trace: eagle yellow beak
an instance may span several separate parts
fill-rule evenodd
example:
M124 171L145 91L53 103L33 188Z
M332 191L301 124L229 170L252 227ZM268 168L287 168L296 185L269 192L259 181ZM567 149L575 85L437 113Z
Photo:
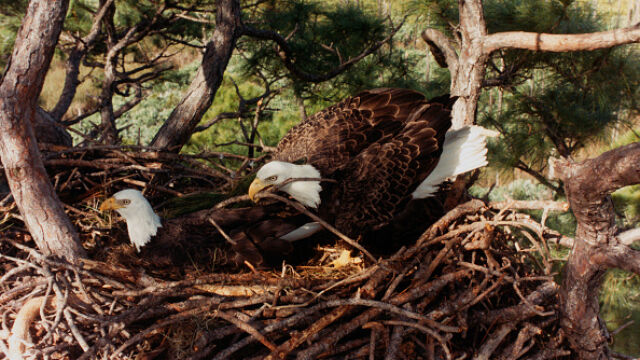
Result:
M270 185L263 183L260 179L256 177L250 185L248 192L249 197L253 202L257 202L256 198L255 200L255 195L259 192L266 188L266 187Z
M123 205L118 202L118 200L113 197L111 197L107 199L100 205L99 210L101 212L103 212L107 210L116 210L124 207Z

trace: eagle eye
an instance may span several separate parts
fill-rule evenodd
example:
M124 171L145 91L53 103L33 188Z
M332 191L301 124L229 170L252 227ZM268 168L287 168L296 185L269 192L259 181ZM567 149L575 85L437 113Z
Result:
M272 175L274 176L271 176L265 179L267 181L272 182L277 180L277 176L276 175Z
M122 205L126 206L130 204L131 202L131 200L129 199L121 199L120 202Z

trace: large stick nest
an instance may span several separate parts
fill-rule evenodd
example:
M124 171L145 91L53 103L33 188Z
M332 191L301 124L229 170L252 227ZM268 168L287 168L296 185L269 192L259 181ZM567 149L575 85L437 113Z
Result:
M0 264L4 274L0 278L0 313L1 317L0 352L9 357L12 351L29 358L108 359L130 359L175 358L186 359L319 358L342 359L376 358L439 359L536 359L559 358L570 354L559 327L557 300L558 287L553 274L555 261L550 254L548 241L556 236L527 216L505 209L490 209L481 200L472 200L451 210L411 244L373 263L358 252L339 247L321 248L328 256L316 256L304 266L283 265L279 269L260 270L247 266L217 268L196 266L179 274L146 271L141 264L115 262L98 256L75 265L37 253L20 223L7 218L0 244ZM78 167L77 156L55 163L58 190L71 191L86 194L106 185L115 186L124 179L148 182L150 171L144 170L151 161L125 153L114 157L119 159L118 171L101 170L97 175ZM79 210L81 203L68 205L85 241L94 240L104 244L104 231L88 225L97 216L92 209ZM2 204L9 215L15 213L10 204ZM86 206L92 196L79 196ZM211 186L232 188L222 181ZM121 168L134 162L139 168ZM164 172L168 180L172 172ZM171 188L165 183L156 186Z

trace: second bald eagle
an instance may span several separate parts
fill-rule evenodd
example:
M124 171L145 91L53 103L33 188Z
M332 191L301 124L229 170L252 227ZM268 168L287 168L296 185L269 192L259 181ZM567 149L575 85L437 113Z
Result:
M447 95L429 100L414 90L385 88L365 91L315 114L290 130L279 143L271 161L259 170L248 191L253 200L258 192L271 188L286 193L309 208L317 209L319 215L349 237L386 226L412 199L421 199L433 195L443 180L486 165L486 137L493 133L476 125L451 130L451 109L455 100ZM318 224L310 223L286 236L285 240L298 240L320 229ZM337 182L305 181L291 181L297 178L315 178L332 179Z

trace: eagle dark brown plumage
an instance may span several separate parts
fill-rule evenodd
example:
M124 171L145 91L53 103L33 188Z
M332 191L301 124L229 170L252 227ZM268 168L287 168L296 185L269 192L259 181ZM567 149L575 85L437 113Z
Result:
M351 237L386 225L411 197L412 193L437 165L447 131L451 125L451 108L455 100L446 95L428 101L422 94L413 90L384 88L365 91L318 112L291 129L280 141L273 155L273 161L292 163L303 161L318 170L322 178L334 179L337 183L323 182L318 213L326 220L335 225L337 229Z
M375 89L362 92L315 114L290 130L278 145L271 161L260 169L249 189L249 196L256 201L255 195L262 190L270 189L284 192L309 208L317 210L319 216L342 232L351 237L383 234L390 229L396 234L399 226L404 227L408 218L415 218L413 209L424 207L426 199L434 194L445 179L486 165L486 149L485 138L491 134L485 129L475 126L451 130L451 110L455 100L447 95L429 100L416 91L404 89ZM323 228L300 213L278 203L265 206L224 211L215 221L218 225L229 230L232 246L238 255L234 261L238 263L248 259L255 264L278 264L283 257L300 253L299 247L294 248L293 242L309 237ZM214 218L217 212L195 215L185 219L164 222L156 239L156 248L171 248L180 236L173 230L188 231L189 223L206 232L212 231L209 226L198 225ZM126 224L142 224L157 217L153 212L145 213L133 210ZM132 203L117 203L115 209L123 211L133 204L133 199L126 199ZM156 218L155 226L147 238L155 234L159 223ZM188 235L196 235L197 231L190 231Z

